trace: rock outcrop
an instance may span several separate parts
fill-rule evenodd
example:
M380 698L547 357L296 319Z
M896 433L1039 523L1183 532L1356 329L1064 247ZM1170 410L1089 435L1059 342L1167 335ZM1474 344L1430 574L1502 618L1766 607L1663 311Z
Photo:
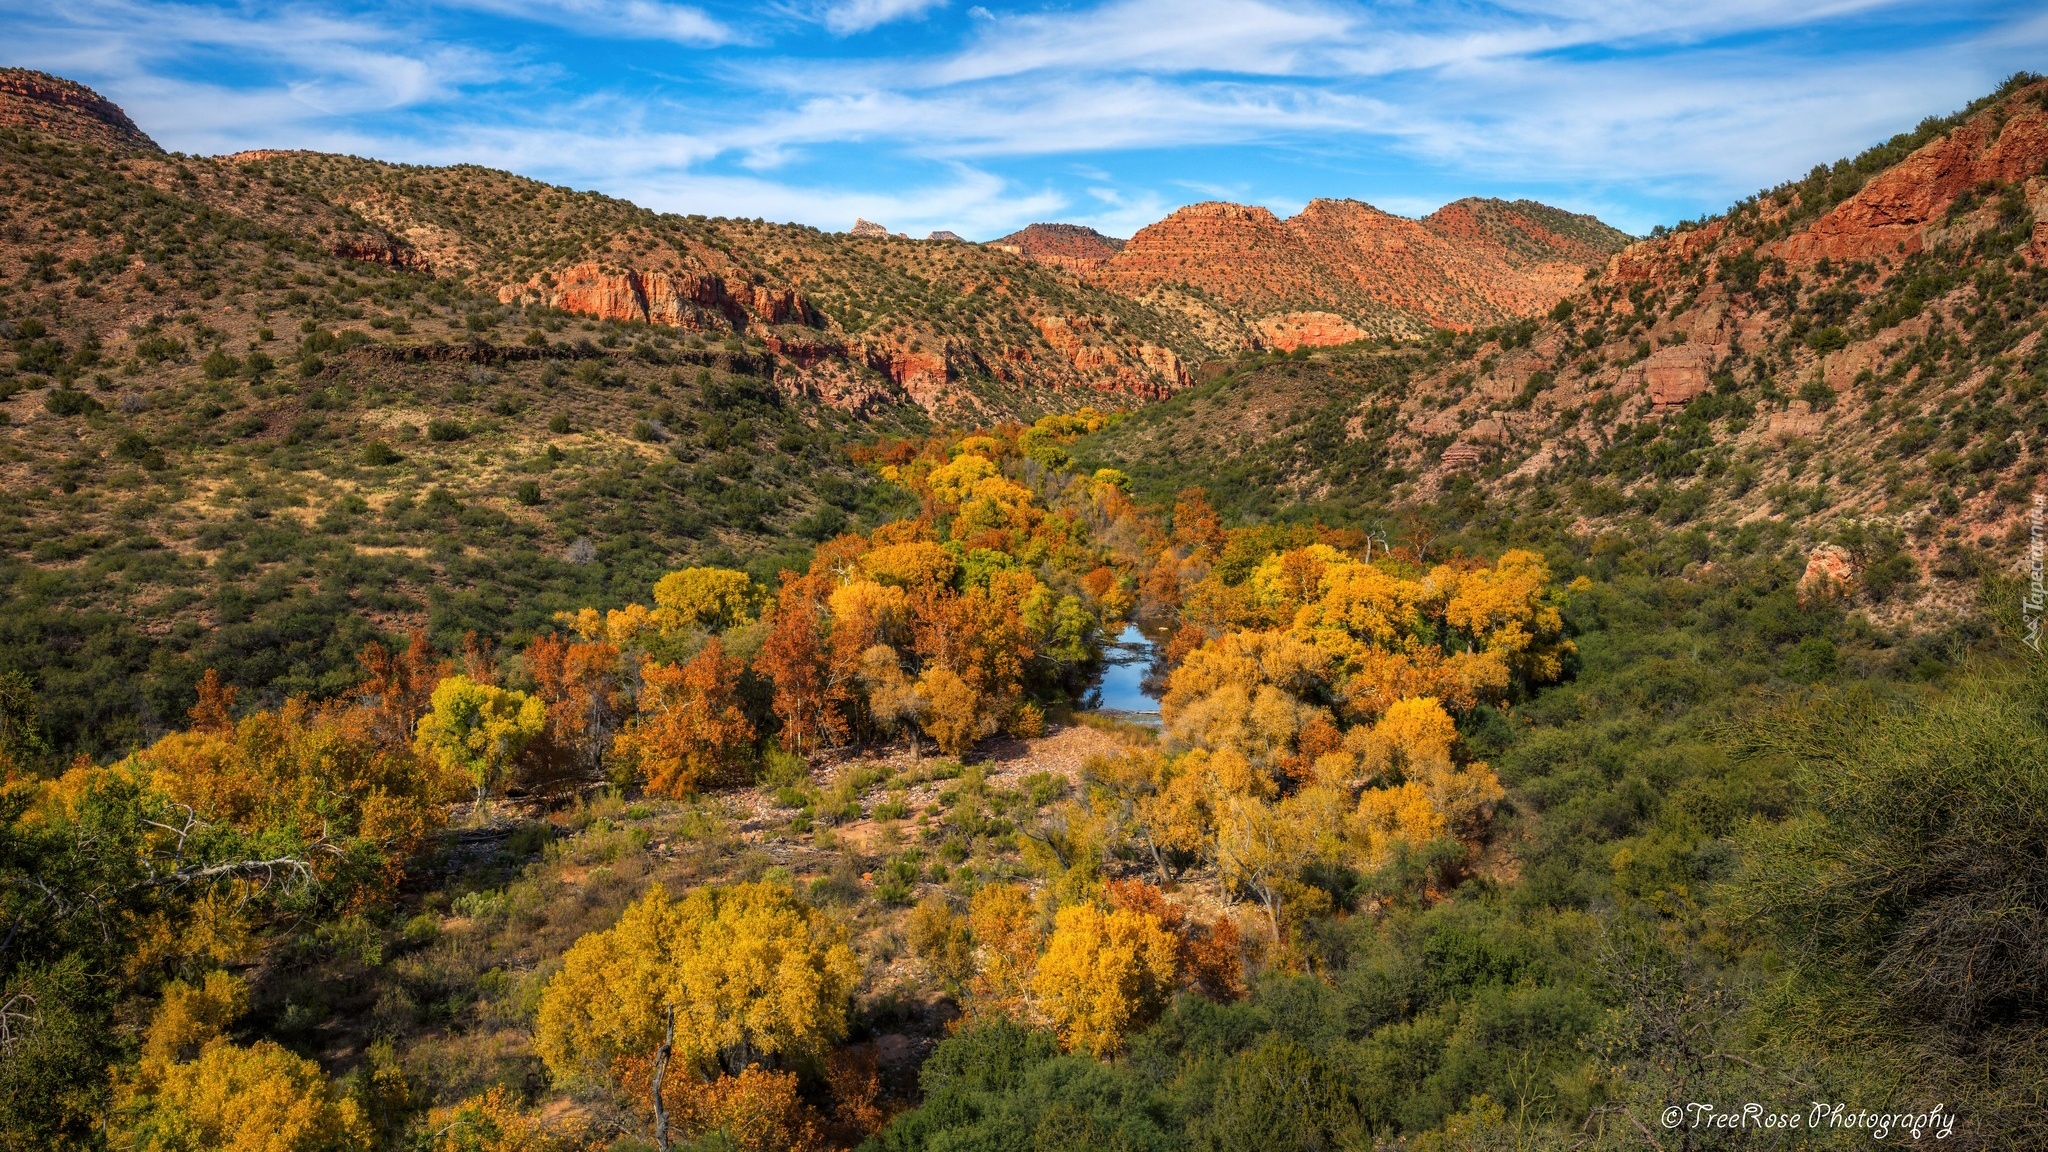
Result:
M2008 117L1975 117L1883 172L1803 231L1765 248L1765 254L1803 263L1825 258L1840 261L1913 254L1927 247L1933 233L1964 194L1986 185L2000 185L2042 175L2042 156L2048 156L2048 109L2031 102L2014 102Z
M1836 544L1822 544L1811 553L1798 585L1798 601L1803 606L1821 600L1844 596L1853 590L1856 576L1854 560L1848 549Z
M113 150L158 153L163 150L135 124L120 107L83 85L29 69L0 68L0 126L30 127L71 140Z
M1370 334L1341 316L1329 312L1311 311L1286 313L1265 317L1255 325L1266 346L1283 351L1292 351L1301 347L1334 347L1366 339Z
M693 331L745 331L750 325L813 324L816 318L807 302L794 289L747 285L732 290L715 274L608 269L593 262L568 267L558 274L537 276L525 284L502 287L498 294L501 302L531 301L603 320L652 323Z
M1619 379L1625 388L1639 386L1646 389L1655 411L1666 412L1679 408L1707 392L1710 387L1711 355L1708 349L1698 345L1686 344L1658 349L1641 363L1624 370Z

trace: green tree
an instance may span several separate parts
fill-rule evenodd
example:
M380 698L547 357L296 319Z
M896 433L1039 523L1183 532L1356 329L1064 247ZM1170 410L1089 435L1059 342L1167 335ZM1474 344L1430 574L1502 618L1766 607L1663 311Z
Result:
M459 675L443 679L432 694L430 711L420 722L414 746L424 755L434 758L444 769L468 776L475 785L477 802L481 805L521 750L545 728L546 718L543 702L524 693L487 685Z

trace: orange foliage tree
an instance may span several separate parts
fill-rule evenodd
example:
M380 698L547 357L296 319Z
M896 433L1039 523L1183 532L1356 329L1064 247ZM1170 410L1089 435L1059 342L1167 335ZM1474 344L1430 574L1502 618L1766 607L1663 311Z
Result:
M695 658L680 666L644 661L641 671L642 687L636 716L617 739L614 752L622 761L636 765L650 792L677 798L688 796L704 785L740 780L752 760L755 731L740 702L739 684L746 667L738 660L726 656L721 642L714 637Z

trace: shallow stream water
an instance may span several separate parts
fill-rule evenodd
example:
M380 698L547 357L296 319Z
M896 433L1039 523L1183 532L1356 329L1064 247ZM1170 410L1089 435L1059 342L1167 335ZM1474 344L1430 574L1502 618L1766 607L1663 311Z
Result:
M1102 669L1095 684L1083 699L1083 708L1147 724L1160 724L1159 697L1147 683L1157 656L1157 645L1134 624L1127 624L1119 636L1104 644Z

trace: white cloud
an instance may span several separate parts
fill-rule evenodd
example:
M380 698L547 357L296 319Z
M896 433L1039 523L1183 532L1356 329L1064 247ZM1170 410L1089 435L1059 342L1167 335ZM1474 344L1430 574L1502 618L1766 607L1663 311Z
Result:
M947 0L836 0L825 5L822 15L822 24L835 35L845 36L867 31L879 26L900 20L923 17L935 8L944 6Z
M696 7L653 0L447 0L452 6L467 7L546 24L574 32L631 40L659 40L694 46L711 46L736 42L742 38L735 30Z
M1472 192L1528 188L1640 231L1652 223L1646 203L1716 206L1959 104L2011 69L2048 51L2048 16L2038 12L1952 14L1888 0L1822 0L1796 7L1773 0L1507 0L1363 5L1335 0L1118 0L1008 14L978 8L916 30L914 46L865 59L831 38L933 14L945 0L773 0L745 22L671 0L438 0L435 7L329 8L340 0L213 6L155 0L73 0L13 19L11 57L98 84L169 147L213 152L255 145L313 146L423 162L480 161L685 211L728 211L842 227L857 214L918 234L935 227L986 237L1056 213L1125 236L1203 186L1283 205L1265 163L1277 157L1332 176L1309 194L1354 195L1412 212L1425 202L1414 182ZM641 45L597 73L541 36L494 55L465 40L470 9ZM654 76L659 96L632 88ZM886 195L860 190L902 180Z

